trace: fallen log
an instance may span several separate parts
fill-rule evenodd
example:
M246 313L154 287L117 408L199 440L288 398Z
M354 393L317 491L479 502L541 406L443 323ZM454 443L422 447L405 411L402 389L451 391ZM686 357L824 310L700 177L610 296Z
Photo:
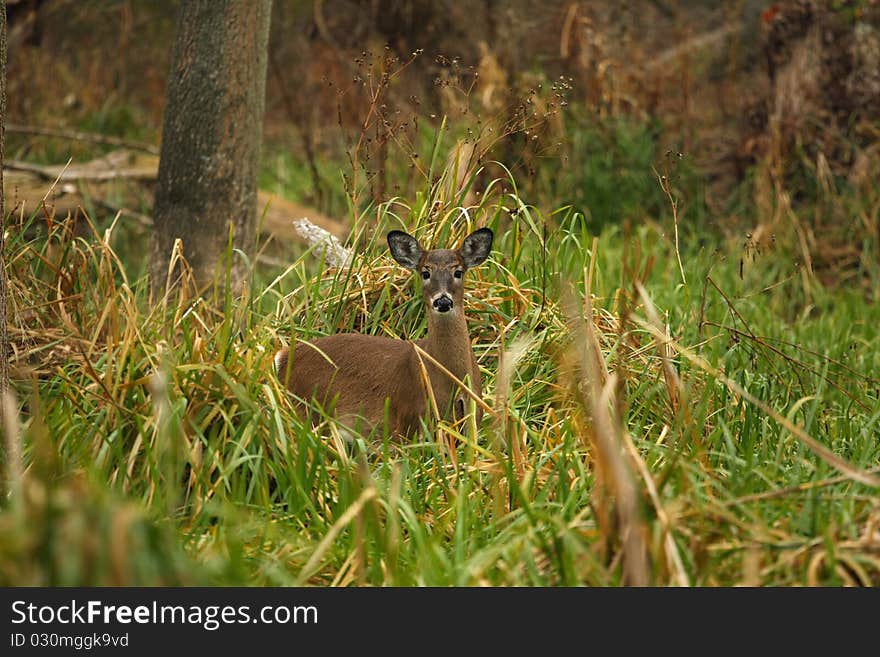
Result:
M146 195L143 188L155 182L158 168L158 156L118 149L104 156L79 165L45 165L16 161L7 161L3 168L10 173L4 178L4 188L10 207L26 216L43 206L55 218L75 216L78 208L87 207L90 203L133 217L145 226L149 217L130 208L142 205L145 198L152 199L151 189ZM258 194L257 208L262 234L283 241L294 241L311 245L308 231L297 230L293 221L304 219L342 240L350 232L347 225L312 208L286 199L276 194L260 190ZM109 200L111 196L124 198L122 203Z

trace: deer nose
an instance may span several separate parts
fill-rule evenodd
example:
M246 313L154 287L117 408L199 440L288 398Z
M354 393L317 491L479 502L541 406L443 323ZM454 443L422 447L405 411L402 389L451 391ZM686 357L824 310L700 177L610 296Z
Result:
M434 299L433 303L433 307L439 312L444 313L450 311L453 307L453 300L448 296L444 294Z

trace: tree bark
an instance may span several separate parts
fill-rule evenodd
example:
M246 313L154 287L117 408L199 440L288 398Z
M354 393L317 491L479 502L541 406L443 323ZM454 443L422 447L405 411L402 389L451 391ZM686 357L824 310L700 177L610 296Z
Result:
M7 33L6 0L0 0L0 401L5 396L9 385L8 362L8 354L7 295L5 247L6 216L5 199L3 188L3 173L6 117L6 83L7 61ZM3 420L4 411L0 408L0 420Z
M154 212L155 226L151 264L153 289L160 289L164 285L174 242L179 238L183 243L183 252L201 288L213 282L233 231L233 247L252 254L256 233L257 178L263 121L271 0L184 0L181 5L168 83ZM232 255L232 283L238 288L247 274L242 257Z

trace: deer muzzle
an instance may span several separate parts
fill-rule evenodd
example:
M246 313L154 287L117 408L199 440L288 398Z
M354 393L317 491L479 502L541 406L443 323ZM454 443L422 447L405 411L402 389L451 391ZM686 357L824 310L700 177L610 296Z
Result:
M445 313L453 309L453 301L451 297L445 294L442 294L433 299L432 305L434 309L439 312Z

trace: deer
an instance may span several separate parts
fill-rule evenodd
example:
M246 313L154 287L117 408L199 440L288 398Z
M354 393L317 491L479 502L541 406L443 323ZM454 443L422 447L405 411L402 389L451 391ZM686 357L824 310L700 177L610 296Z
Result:
M464 276L467 271L482 264L489 256L495 236L490 228L481 228L468 235L458 249L423 249L417 239L404 231L392 230L386 236L391 256L402 266L418 274L421 281L421 294L428 325L426 337L413 341L356 333L341 333L293 344L278 351L274 358L276 374L302 409L312 400L329 410L343 428L373 436L384 430L393 439L404 440L416 436L434 404L441 419L460 422L470 404L469 396L449 374L467 385L474 396L482 402L482 380L467 327L464 309ZM483 417L479 403L476 408L477 427Z

